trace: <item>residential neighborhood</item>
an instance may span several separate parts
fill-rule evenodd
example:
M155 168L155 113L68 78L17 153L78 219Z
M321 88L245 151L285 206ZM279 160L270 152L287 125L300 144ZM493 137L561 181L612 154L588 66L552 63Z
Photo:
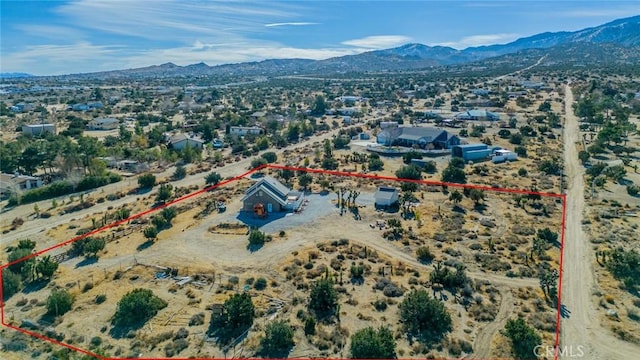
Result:
M16 36L24 33L28 52L19 56L3 45L3 65L16 72L0 74L0 312L0 359L256 359L635 359L640 352L640 257L637 232L640 222L640 45L637 35L640 16L585 26L569 22L605 16L581 3L543 5L554 9L558 24L528 37L515 38L533 28L514 7L536 18L538 5L394 2L345 3L287 2L262 3L184 1L132 3L48 2L3 5L3 37L20 46ZM462 11L469 20L434 32L434 16L454 22ZM465 36L438 43L419 36L443 36L456 30ZM32 39L54 40L67 37L70 44L44 45ZM356 40L353 31L380 29ZM489 35L490 25L506 29L501 35ZM41 53L50 54L52 60L27 60ZM31 13L39 24L27 22L21 13ZM162 41L180 47L153 49ZM338 35L327 32L328 21L340 31ZM38 7L57 22L40 17ZM499 17L504 10L516 21Z

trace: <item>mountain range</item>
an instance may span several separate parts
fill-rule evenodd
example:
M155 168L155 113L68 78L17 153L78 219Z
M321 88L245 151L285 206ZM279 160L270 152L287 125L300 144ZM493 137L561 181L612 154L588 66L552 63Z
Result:
M546 55L539 50L548 50L546 61L555 64L571 61L589 62L596 58L598 64L620 61L628 63L640 60L640 15L613 21L602 25L571 32L548 32L518 39L506 44L472 47L461 50L443 46L429 46L416 43L412 43L389 49L369 51L360 54L337 57L323 60L291 59L273 59L256 62L210 66L204 63L181 66L170 63L134 69L111 71L73 76L103 78L198 76L210 75L265 76L342 73L347 72L373 72L424 69L436 66L466 64L483 60L527 52L527 57L536 54ZM571 53L575 56L564 56Z

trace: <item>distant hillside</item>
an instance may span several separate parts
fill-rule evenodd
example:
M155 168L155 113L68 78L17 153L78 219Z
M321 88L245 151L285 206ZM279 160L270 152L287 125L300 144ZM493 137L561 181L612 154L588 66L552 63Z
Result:
M7 78L5 79L12 78L17 78L32 77L33 75L27 73L11 72L9 73L0 73L0 78Z
M545 51L550 54L546 61L592 64L608 64L635 60L640 44L640 15L628 18L616 20L602 25L573 32L547 32L519 39L506 44L472 47L461 50L440 46L430 46L413 43L389 49L371 51L356 55L337 57L323 60L291 59L275 59L253 62L212 66L202 63L183 66L168 63L141 68L85 74L68 75L72 78L116 79L125 78L216 76L229 77L298 75L307 74L320 74L324 75L334 73L395 71L422 69L444 65L468 64L496 57L496 61L506 61L501 56L514 55L508 58L515 64L521 63L534 53L544 55Z
M616 20L602 25L573 32L549 32L518 39L512 42L505 44L475 47L470 47L463 50L458 50L448 47L436 46L432 47L420 44L407 44L396 48L374 51L372 52L379 55L386 55L403 56L412 58L431 59L436 61L440 64L458 64L517 52L528 49L543 49L565 44L576 43L610 43L626 47L640 46L640 15L628 18Z

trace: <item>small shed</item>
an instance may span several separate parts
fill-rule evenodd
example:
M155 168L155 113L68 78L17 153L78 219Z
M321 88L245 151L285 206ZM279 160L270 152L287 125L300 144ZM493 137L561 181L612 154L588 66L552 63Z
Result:
M392 206L398 202L399 196L399 192L397 188L392 187L380 186L375 194L375 207L388 207Z

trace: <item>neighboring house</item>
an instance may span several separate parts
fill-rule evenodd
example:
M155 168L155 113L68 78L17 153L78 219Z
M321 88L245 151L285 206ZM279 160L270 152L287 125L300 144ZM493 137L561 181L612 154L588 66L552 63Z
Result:
M79 111L87 111L90 109L88 104L80 103L82 104L75 104L68 107L68 110Z
M391 187L381 186L383 187L379 187L374 196L375 198L375 207L388 207L392 206L398 202L399 196L399 192L397 188Z
M510 99L515 99L521 96L525 96L529 93L526 91L511 91L513 92L508 92L507 94Z
M102 109L104 106L102 102L98 101L96 102L87 103L88 108L91 109Z
M10 107L10 110L13 112L20 113L34 110L35 106L31 104L26 104L28 103L21 102Z
M230 134L232 135L245 136L248 134L258 135L262 133L263 131L264 130L260 127L256 126L247 127L243 126L231 126L230 129Z
M89 121L87 128L90 130L110 130L117 129L120 124L119 120L114 118L99 118Z
M360 113L360 109L355 107L350 107L346 108L342 108L337 110L337 113L344 116L351 116L356 115Z
M56 128L55 124L46 123L48 124L44 124L22 125L22 131L23 135L30 136L38 136L48 132L49 133L56 134Z
M344 103L348 103L346 102L353 103L364 100L361 98L363 97L355 96L342 96L334 98L336 101L340 101Z
M182 150L188 146L192 148L198 149L202 149L204 145L204 141L196 138L190 137L185 134L179 134L171 137L168 142L174 150Z
M447 149L452 146L460 144L460 140L457 136L449 134L447 131L439 128L425 127L402 127L392 126L382 127L384 129L377 135L377 142L384 145L390 146L394 145L408 147L412 147L416 146L423 149Z
M486 96L490 94L490 90L488 89L478 88L476 89L472 89L471 92L476 95L481 96Z
M470 110L456 114L454 117L457 120L466 120L487 121L498 121L500 118L498 114L488 111L484 110L480 110L474 109L476 110Z
M7 196L18 191L23 191L37 188L42 186L43 184L41 179L37 177L15 174L8 174L2 173L0 176L0 196L3 197Z
M250 115L250 117L253 121L257 121L263 118L267 115L266 112L260 111L256 111Z
M493 100L489 99L477 98L479 99L475 99L465 100L462 104L463 106L472 108L475 107L490 107L495 106L495 102Z
M276 179L270 176L265 176L258 181L248 189L242 199L243 207L243 211L252 212L258 215L262 215L273 212L294 211L300 207L304 197L301 192L292 191Z
M545 84L544 82L539 82L524 80L526 81L521 81L520 84L523 88L528 89L535 89L537 90L542 88L546 85Z

